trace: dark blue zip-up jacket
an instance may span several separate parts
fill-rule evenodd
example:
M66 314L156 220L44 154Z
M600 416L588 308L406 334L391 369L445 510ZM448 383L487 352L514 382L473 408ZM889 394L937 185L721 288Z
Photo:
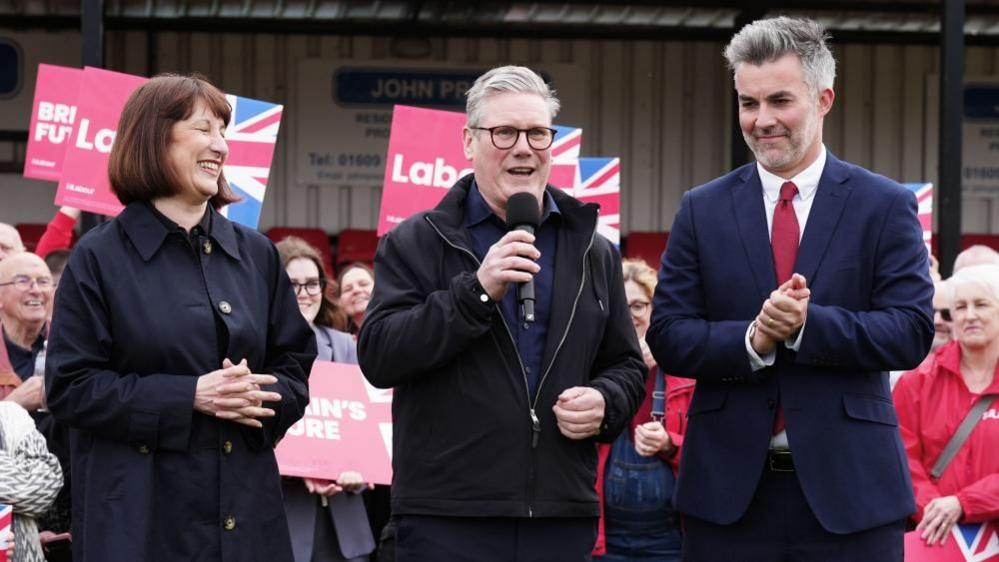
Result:
M550 321L537 394L531 395L515 344L496 304L479 300L482 292L476 277L478 266L464 222L465 206L472 175L459 180L436 208L409 218L381 239L375 261L375 288L359 338L359 360L366 377L377 387L395 387L394 406L392 513L451 516L548 517L595 517L600 513L595 487L597 456L594 439L570 440L559 432L552 409L561 391L574 386L594 386L606 401L604 422L597 440L610 442L625 428L644 397L645 369L625 298L619 253L609 241L596 234L597 205L585 205L549 186L564 219L559 226Z

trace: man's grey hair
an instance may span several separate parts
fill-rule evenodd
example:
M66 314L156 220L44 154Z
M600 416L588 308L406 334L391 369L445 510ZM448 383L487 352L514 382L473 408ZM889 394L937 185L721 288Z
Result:
M536 94L542 97L548 108L550 116L553 120L560 109L560 103L554 90L536 73L528 68L520 66L505 66L492 69L479 77L467 92L466 113L469 127L479 126L482 116L483 102L490 97L504 93L527 93Z
M959 253L954 263L953 270L954 274L963 269L970 266L986 264L999 265L999 253L990 247L984 245L978 244L970 247Z
M833 86L836 73L836 62L826 43L830 36L824 27L811 19L781 16L774 18L757 20L743 27L731 40L724 50L724 55L733 73L737 71L739 66L746 63L758 66L768 62L773 62L788 54L794 54L799 57L802 67L804 81L814 93Z

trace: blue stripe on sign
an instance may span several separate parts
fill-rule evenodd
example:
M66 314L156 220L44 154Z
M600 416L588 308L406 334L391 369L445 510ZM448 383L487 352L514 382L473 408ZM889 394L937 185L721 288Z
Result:
M240 123L245 120L276 107L276 104L265 102L258 100L236 96L237 100L235 110L234 123Z
M234 184L230 183L230 187L236 195L242 198L242 201L236 203L229 206L228 211L228 219L253 229L257 229L262 209L262 203L249 195Z
M579 158L580 177L585 181L611 162L613 158Z

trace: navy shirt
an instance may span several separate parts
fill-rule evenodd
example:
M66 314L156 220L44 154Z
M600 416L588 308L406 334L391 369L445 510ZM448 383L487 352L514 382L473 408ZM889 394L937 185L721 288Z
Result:
M517 300L517 289L511 285L500 304L502 315L514 339L526 372L531 398L535 396L542 367L541 363L548 333L554 278L555 255L557 244L557 229L562 217L554 200L546 191L544 198L544 210L540 226L535 233L536 239L535 244L541 255L537 262L541 269L535 276L535 323L525 322ZM506 223L493 213L473 180L469 190L465 226L472 238L474 252L480 261L484 258L490 247L507 233Z
M30 349L24 349L10 340L4 331L3 337L4 343L7 349L9 359L12 367L21 380L25 381L34 374L35 361L39 352L44 348L45 340L45 331L43 330Z

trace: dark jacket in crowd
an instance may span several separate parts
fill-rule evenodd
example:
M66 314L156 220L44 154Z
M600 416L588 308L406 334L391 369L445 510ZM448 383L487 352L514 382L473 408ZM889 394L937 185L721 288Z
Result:
M48 406L57 420L71 426L73 558L78 562L291 561L292 554L282 503L280 482L273 447L289 426L302 416L308 401L307 380L316 352L315 337L301 315L275 247L261 234L231 222L212 210L202 222L205 232L192 238L145 203L132 203L116 218L88 233L74 251L60 283L49 341L47 371ZM237 363L245 358L252 372L274 374L279 382L271 388L283 396L281 403L267 403L277 414L255 429L195 412L193 405L198 376L220 368L225 357Z
M392 513L449 516L550 517L599 516L599 506L595 489L597 457L593 439L571 440L560 434L552 409L561 391L574 386L596 387L606 401L604 422L596 439L610 443L627 424L643 398L645 369L625 298L619 253L609 241L596 234L597 205L586 205L549 186L563 219L558 228L551 317L537 396L530 396L517 349L496 303L479 300L483 292L475 276L479 265L463 222L471 177L460 179L435 209L411 217L381 239L375 261L376 284L359 339L359 359L366 377L377 387L395 387Z

